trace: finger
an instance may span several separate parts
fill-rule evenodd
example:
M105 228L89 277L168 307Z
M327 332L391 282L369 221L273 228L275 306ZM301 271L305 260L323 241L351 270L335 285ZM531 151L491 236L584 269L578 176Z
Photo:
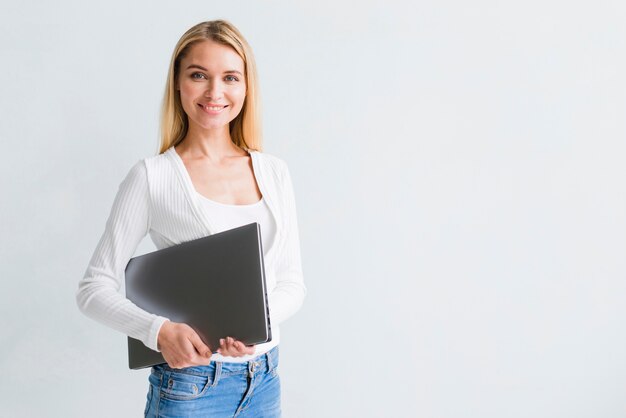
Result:
M239 357L246 354L254 354L255 350L255 345L247 346L242 342L235 339L231 337L227 337L220 340L220 347L217 351L222 355Z
M247 347L243 342L236 340L233 344L234 347L237 351L239 355L249 354L253 354L255 350L253 345L252 347Z
M235 340L234 341L232 337L226 337L226 351L230 357L236 354L237 354L237 349L236 349L234 344Z
M231 353L237 352L236 351L236 349L234 343L235 342L233 338L232 337L228 337L226 338L227 346L227 350Z
M238 341L231 337L227 337L226 342L227 340L227 349L230 356L234 356L238 357L242 355L242 353L239 348Z
M218 347L217 352L223 355L226 351L227 349L226 342L224 338L222 338L219 340L220 344L219 349Z
M231 355L231 351L232 349L228 341L228 337L226 337L220 339L220 346L218 350L217 351L222 355L226 356L230 356Z
M209 347L203 342L197 333L194 331L189 334L188 337L195 349L199 355L205 358L211 358L211 351Z
M253 346L247 346L241 342L239 342L240 346L240 351L244 354L254 354L255 352L255 347Z

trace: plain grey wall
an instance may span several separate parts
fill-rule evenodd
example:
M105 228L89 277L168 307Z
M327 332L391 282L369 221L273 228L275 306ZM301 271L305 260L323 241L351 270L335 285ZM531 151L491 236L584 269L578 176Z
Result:
M288 161L296 190L305 281L310 291L302 309L282 326L281 375L286 417L422 417L437 418L568 417L622 417L626 415L626 264L625 124L626 98L626 7L619 1L340 2L336 1L200 2L84 2L61 0L54 2L3 2L0 14L2 153L0 330L0 394L3 417L122 417L142 415L147 387L147 372L127 370L125 337L79 314L73 295L102 231L117 187L133 163L156 151L158 114L168 63L175 43L186 29L203 20L226 18L240 28L253 47L259 67L264 113L265 150ZM147 238L137 253L154 249Z

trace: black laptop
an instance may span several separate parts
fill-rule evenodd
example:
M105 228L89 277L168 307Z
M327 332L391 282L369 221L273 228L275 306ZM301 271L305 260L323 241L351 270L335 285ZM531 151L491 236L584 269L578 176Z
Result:
M125 272L126 297L142 309L168 318L174 322L182 322L191 326L214 353L218 349L220 338L230 336L248 345L271 341L271 333L260 226L256 222L132 258L127 265ZM138 340L128 337L129 367L135 370L166 362L161 353L151 350Z

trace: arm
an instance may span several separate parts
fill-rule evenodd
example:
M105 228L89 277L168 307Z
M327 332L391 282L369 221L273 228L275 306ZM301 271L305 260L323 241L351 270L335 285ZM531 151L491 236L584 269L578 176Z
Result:
M145 164L140 161L133 166L120 186L103 233L76 293L76 299L79 309L88 316L100 322L141 341L152 350L161 351L164 358L171 367L179 368L197 365L209 365L212 352L188 324L171 322L167 318L149 313L134 304L119 293L125 268L140 242L150 229L150 199ZM220 349L234 356L249 354L255 349L244 347L241 342L235 343L232 339L229 344L221 344Z
M147 312L134 304L118 292L123 281L125 267L139 243L148 232L150 227L150 202L145 163L139 160L131 169L120 185L102 236L95 250L84 275L80 281L76 295L76 301L81 312L95 320L141 341L148 347L158 352L157 337L162 324L168 319Z
M306 292L306 288L303 281L298 224L294 191L288 167L285 163L283 166L281 182L282 188L281 192L286 220L285 241L280 257L277 261L277 285L268 297L269 301L272 324L279 324L290 317L301 308Z

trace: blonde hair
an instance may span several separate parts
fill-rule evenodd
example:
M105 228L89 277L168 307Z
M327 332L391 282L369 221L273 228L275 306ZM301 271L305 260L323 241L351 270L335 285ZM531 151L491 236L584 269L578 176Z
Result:
M226 20L213 20L199 23L185 32L176 45L170 63L161 110L160 123L160 145L159 154L164 152L172 146L178 145L186 136L189 124L188 118L182 106L179 92L176 88L176 83L179 72L180 62L194 44L206 40L211 40L230 47L243 59L246 84L246 94L243 106L240 112L234 120L230 122L229 130L232 142L243 149L262 151L262 136L260 108L260 98L256 65L251 47L236 27Z

